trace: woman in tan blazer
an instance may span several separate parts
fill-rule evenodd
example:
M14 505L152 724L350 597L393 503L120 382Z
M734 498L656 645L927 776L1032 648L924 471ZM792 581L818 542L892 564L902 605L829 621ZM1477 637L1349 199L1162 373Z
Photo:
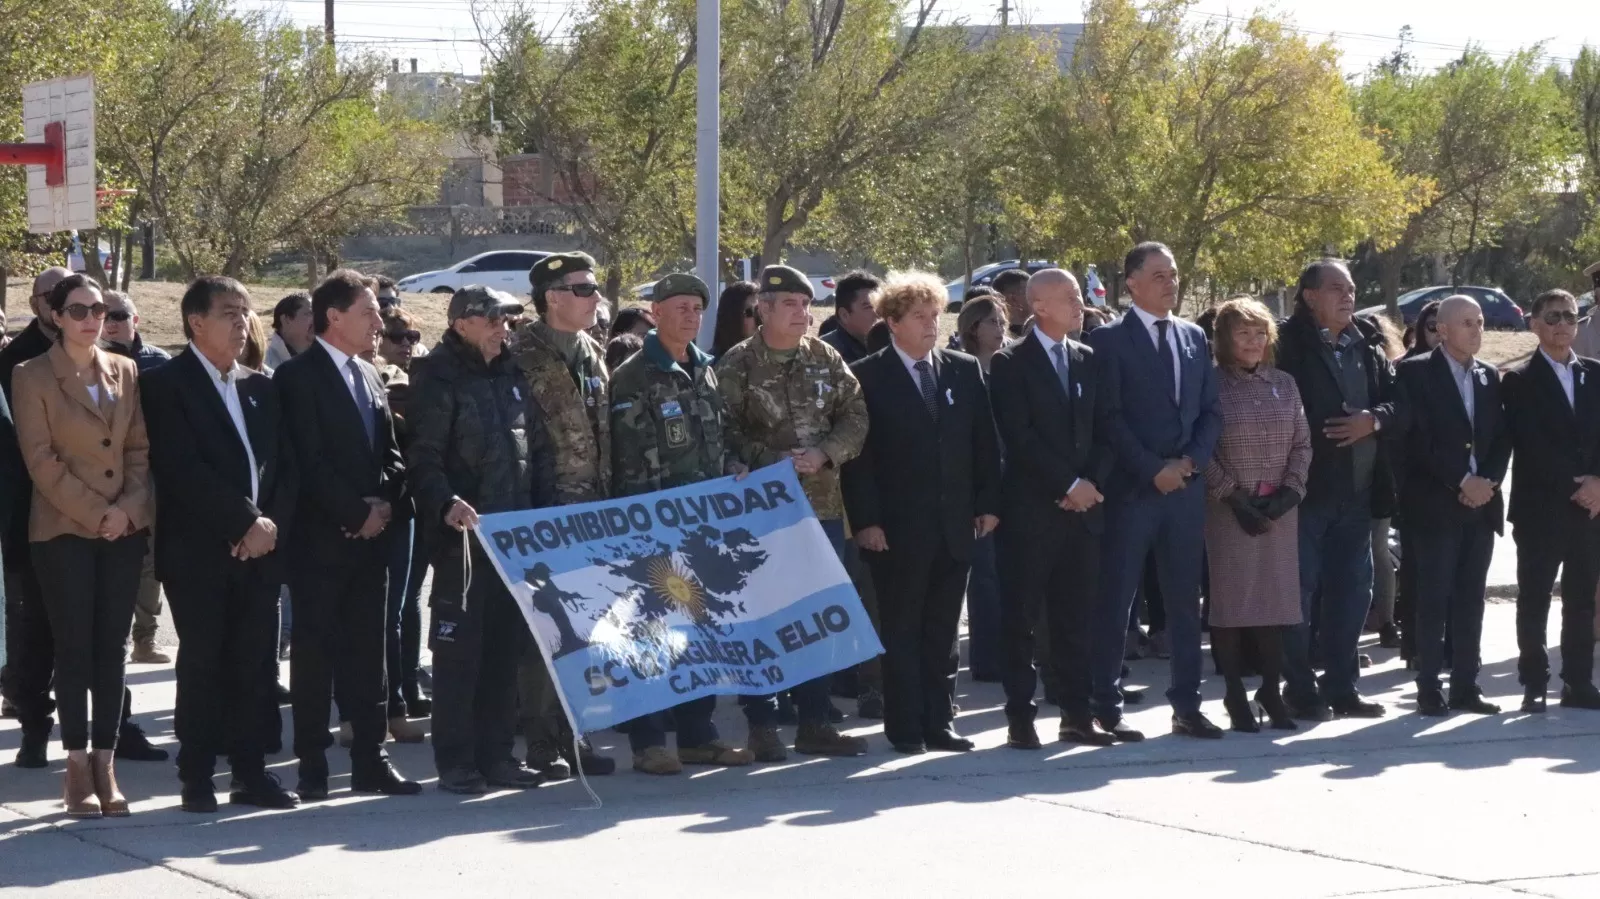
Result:
M96 347L106 310L99 286L82 275L63 279L49 295L49 310L59 331L58 343L45 354L16 367L12 387L19 444L34 485L29 540L56 647L54 681L64 747L69 755L63 795L68 814L75 817L125 816L129 806L116 784L112 763L119 727L124 685L124 654L154 510L149 481L148 446L134 362Z

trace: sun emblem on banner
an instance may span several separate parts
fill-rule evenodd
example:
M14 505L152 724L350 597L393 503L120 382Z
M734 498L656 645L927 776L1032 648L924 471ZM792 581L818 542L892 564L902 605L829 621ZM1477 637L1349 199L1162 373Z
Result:
M697 619L706 613L702 587L687 570L675 563L670 556L662 556L651 561L647 570L651 587L661 596L668 599L690 617Z

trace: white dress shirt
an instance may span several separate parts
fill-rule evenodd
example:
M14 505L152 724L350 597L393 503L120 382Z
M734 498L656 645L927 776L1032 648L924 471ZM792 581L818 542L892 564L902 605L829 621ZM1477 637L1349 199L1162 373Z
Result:
M353 402L361 414L369 414L371 409L363 409L361 400L357 392L356 385L354 379L355 375L348 363L352 357L339 350L319 336L315 339L331 357L342 379L346 385Z
M1577 359L1577 355L1569 350L1569 358L1567 362L1558 362L1541 348L1540 352L1553 369L1563 389L1570 407L1575 409L1575 377L1574 370Z
M1181 371L1183 357L1176 338L1177 324L1170 315L1159 318L1134 305L1132 310L1143 324L1154 347L1158 341L1160 332L1156 324L1159 320L1169 322L1166 335L1174 363L1173 373L1174 377L1173 396L1175 400L1181 397L1182 376Z
M1473 373L1478 364L1476 358L1470 359L1466 365L1457 362L1447 351L1440 350L1449 366L1470 424L1475 430L1475 390L1472 385ZM1469 475L1477 475L1476 454L1475 450L1469 453Z
M235 360L226 373L220 371L191 343L188 348L201 362L223 402L234 425L238 436L246 451L250 473L250 496L252 503L259 503L259 476L257 463L242 411L242 406L237 386L238 378L244 375L244 369Z
M917 363L928 363L930 377L936 377L931 365L931 352L919 359L915 359L905 352L891 337L891 345L907 370L914 384L920 389L920 376L916 368Z

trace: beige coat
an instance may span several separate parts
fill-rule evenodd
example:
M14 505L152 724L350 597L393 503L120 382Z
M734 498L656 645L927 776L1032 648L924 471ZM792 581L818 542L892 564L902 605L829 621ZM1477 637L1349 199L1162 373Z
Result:
M57 344L46 353L16 367L13 380L13 412L22 454L34 486L29 532L30 542L41 542L64 534L97 539L100 521L114 504L123 510L135 531L151 527L155 507L149 481L148 442L141 407L136 365L132 360L95 349L94 362L101 387L101 401L95 404L62 345Z

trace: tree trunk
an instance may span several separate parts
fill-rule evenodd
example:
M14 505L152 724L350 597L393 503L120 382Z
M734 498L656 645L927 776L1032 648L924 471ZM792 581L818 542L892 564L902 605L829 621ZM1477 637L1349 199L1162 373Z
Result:
M620 266L614 264L607 267L605 284L604 288L606 297L611 298L614 309L621 309L622 274ZM615 310L612 317L615 318Z
M97 229L79 232L80 245L82 249L85 268L85 274L91 278L103 289L107 287L106 275L104 267L100 257L98 245L98 237L99 233Z
M1403 243L1379 254L1380 278L1380 285L1383 302L1389 315L1398 321L1400 315L1397 304L1402 271L1405 260L1409 254L1409 247Z
M314 246L308 243L305 247L305 252L307 263L307 289L314 289L321 278L319 254Z
M7 298L7 284L9 276L9 269L4 264L0 264L0 334L5 334L8 314Z

